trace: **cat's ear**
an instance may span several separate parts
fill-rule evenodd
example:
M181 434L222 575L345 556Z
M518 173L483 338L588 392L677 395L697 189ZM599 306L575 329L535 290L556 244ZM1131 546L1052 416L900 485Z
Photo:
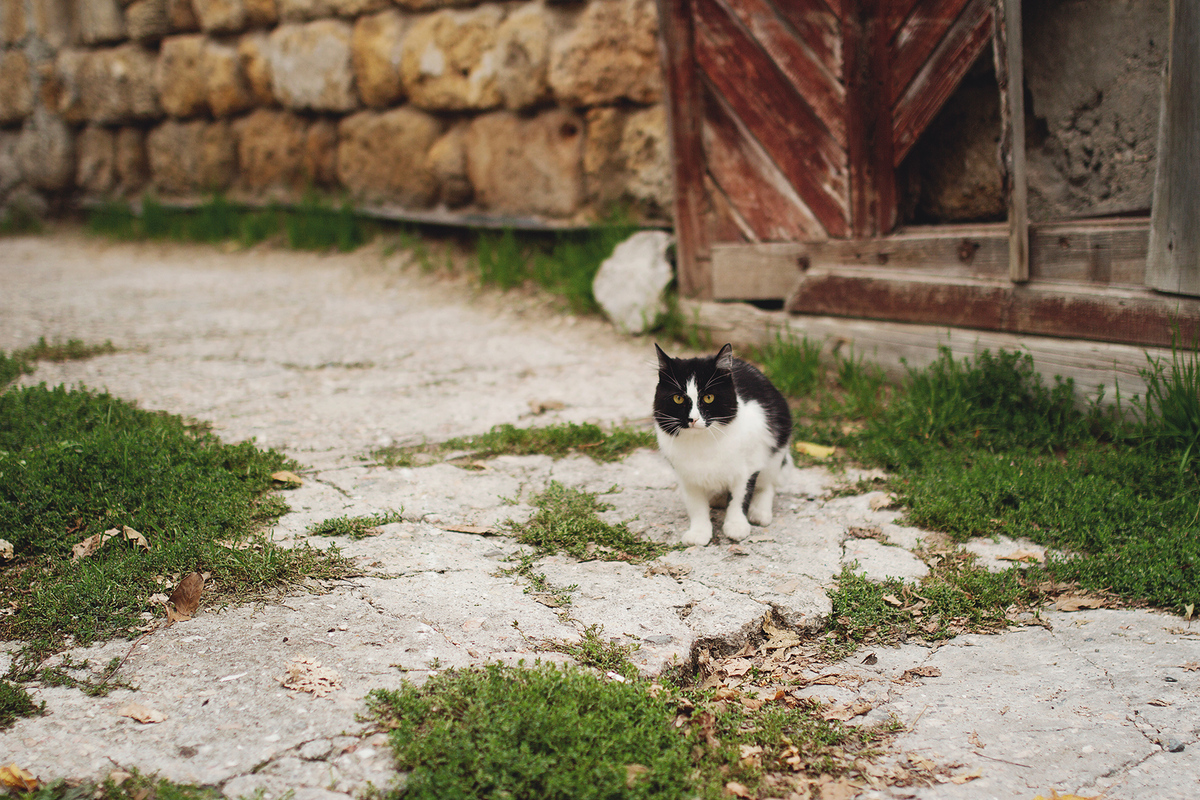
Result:
M659 370L665 372L669 372L671 360L656 342L655 347L658 359Z
M721 348L716 357L716 365L719 370L732 371L733 367L732 344L728 343Z

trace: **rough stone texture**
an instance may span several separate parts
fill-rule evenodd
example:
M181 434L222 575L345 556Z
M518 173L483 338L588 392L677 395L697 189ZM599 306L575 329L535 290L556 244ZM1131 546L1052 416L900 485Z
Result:
M333 188L338 181L337 168L337 158L338 136L337 123L329 119L319 119L310 123L305 141L303 156L303 172L315 187Z
M479 110L497 107L502 102L497 85L497 56L494 50L497 32L504 13L498 7L490 5L469 11L443 10L426 16L415 23L405 36L401 64L401 77L409 98L414 105L431 110Z
M649 329L664 309L663 292L672 279L673 271L666 254L673 237L664 231L639 231L616 246L611 256L602 263L593 281L593 295L605 314L618 330L629 334L638 335Z
M115 137L112 131L102 126L88 126L81 131L76 139L77 157L77 170L75 178L76 185L86 193L96 196L103 195L111 190L116 182L115 147Z
M123 127L117 131L115 139L115 156L116 176L122 195L131 196L140 193L149 178L149 165L146 147L146 135L141 129L134 127Z
M526 213L565 217L577 212L582 198L583 119L565 109L554 109L528 119L509 111L496 112L478 117L472 121L467 136L467 163L469 176L481 207L511 213Z
M251 26L264 26L274 24L279 16L275 0L191 0L201 28L209 33L238 33Z
M157 60L153 53L134 43L93 51L62 50L56 61L57 80L60 90L58 108L68 122L122 123L135 120L158 118L161 114L155 80Z
M576 107L598 105L624 100L640 103L656 103L662 96L663 88L656 36L657 16L654 0L594 0L583 10L572 31L552 42L549 81L556 97L562 103Z
M129 38L137 41L146 42L158 40L172 32L171 22L168 11L168 0L137 0L126 8L125 13L126 24Z
M7 45L17 44L25 37L27 30L27 22L26 18L24 0L0 0L0 43Z
M644 219L670 219L673 194L670 166L670 149L665 106L658 105L643 109L596 108L587 112L587 134L583 160L586 189L588 202L601 209L615 205L627 206Z
M321 20L310 23L282 25L270 33L268 49L274 94L281 104L296 110L341 111L353 110L357 104L351 55L352 26L348 23L332 20Z
M442 133L442 124L436 117L406 106L385 112L365 111L343 118L338 127L337 169L340 182L353 197L364 201L394 203L405 207L420 208L429 206L437 196L438 188L435 176L427 162L427 152Z
M273 88L269 52L269 40L265 33L258 32L245 35L238 40L238 51L247 84L257 106L270 106L276 103Z
M390 0L279 0L280 16L285 21L302 21L331 16L351 18L380 11L391 6Z
M1161 75L1168 51L1168 0L1130 0L1120 3L1085 0L1031 4L1025 16L1025 77L1032 104L1027 140L1030 217L1037 220L1149 210L1154 180L1157 127L1161 97Z
M208 109L208 85L205 54L208 39L199 33L168 37L162 43L156 73L156 81L162 107L171 116L185 118L205 113Z
M191 195L224 189L229 185L235 173L236 161L236 146L229 124L223 121L209 123L201 120L185 122L170 120L151 131L146 142L154 187L166 195Z
M306 136L306 122L294 112L259 109L233 123L238 152L238 187L256 195L272 190L292 192L304 186L304 155Z
M39 106L23 125L16 150L21 173L26 181L34 188L54 191L70 188L75 176L75 151L72 133L62 118Z
M20 136L19 132L0 129L0 200L24 180L17 152L17 148Z
M354 25L352 40L352 62L359 95L364 104L373 108L384 108L399 103L404 97L404 89L400 74L400 65L404 36L409 21L401 14L394 10L360 18Z
M78 36L80 41L87 45L105 44L119 41L125 37L126 31L121 7L116 0L77 0L74 6L75 12L74 20L78 28Z
M32 113L34 104L34 93L29 62L24 52L17 50L9 50L0 55L0 124L9 124L21 121Z
M245 75L240 55L236 46L209 41L205 48L204 61L206 76L207 104L213 115L219 118L228 117L242 112L254 107L255 96Z
M966 80L952 96L913 148L903 169L908 174L911 211L905 210L906 218L918 222L996 221L1006 218L1007 209L998 154L1000 123L999 98L993 73L989 68L979 81Z
M30 4L32 12L34 34L49 47L55 49L63 47L70 41L71 27L68 0L32 0ZM22 0L10 0L18 4Z
M178 33L193 32L200 29L200 23L193 4L192 0L167 0L167 12L171 32Z
M520 8L508 15L497 30L495 52L496 64L496 87L505 108L516 110L533 107L543 103L551 97L548 77L550 44L550 25L543 7L531 4Z
M466 153L466 139L469 123L463 122L455 125L433 144L429 151L427 162L435 176L440 188L438 202L451 209L459 208L468 204L473 198L474 193L467 170Z

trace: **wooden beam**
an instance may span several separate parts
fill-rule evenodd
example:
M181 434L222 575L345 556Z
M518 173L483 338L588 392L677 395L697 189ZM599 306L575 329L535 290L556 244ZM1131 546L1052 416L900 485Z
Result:
M998 0L1000 6L994 14L995 32L993 39L996 70L1000 91L1001 125L1002 129L999 153L1007 200L1010 235L1009 257L1010 263L1010 279L1015 282L1024 282L1030 279L1030 262L1025 135L1022 20L1021 15L1021 0Z
M1155 185L1146 274L1147 284L1162 291L1200 296L1200 185L1200 6L1193 0L1173 0L1171 4L1170 56L1165 76L1160 116Z
M704 159L699 118L700 100L695 71L694 34L692 23L693 8L689 0L656 0L659 20L659 42L666 84L666 105L671 143L671 162L674 187L674 216L676 239L676 276L680 293L686 297L706 298L711 296L707 241L702 221L704 198Z

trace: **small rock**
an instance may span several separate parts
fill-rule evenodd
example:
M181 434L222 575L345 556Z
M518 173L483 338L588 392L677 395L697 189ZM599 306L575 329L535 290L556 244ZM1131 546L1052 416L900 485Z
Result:
M668 634L664 634L660 635L645 636L643 640L651 644L662 645L668 644L674 641L674 637Z
M639 334L645 332L664 308L662 294L672 277L672 267L665 256L672 237L663 231L640 231L615 247L612 255L601 264L593 283L593 294L606 315L621 332L631 334Z
M1164 676L1164 681L1167 682L1178 682L1178 679L1174 677L1170 676Z
M1162 746L1169 752L1176 753L1184 751L1185 747L1184 743L1173 737L1167 737L1162 742Z
M328 739L323 738L312 740L303 744L298 751L299 757L305 760L323 760L329 755L333 748L333 743Z

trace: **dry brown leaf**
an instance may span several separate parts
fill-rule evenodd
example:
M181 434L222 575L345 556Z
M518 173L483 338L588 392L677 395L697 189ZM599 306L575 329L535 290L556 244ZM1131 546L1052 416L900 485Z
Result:
M873 652L866 655L861 661L861 663L868 666L877 664L878 660L877 655Z
M540 401L530 400L529 405L533 414L538 415L553 410L560 410L566 407L562 401L554 400L548 400Z
M835 780L832 776L824 775L816 783L820 793L821 800L852 800L859 794L859 790L847 777L842 777Z
M742 798L752 798L753 796L747 787L740 783L733 781L725 783L725 791L731 795Z
M1025 562L1044 563L1045 559L1043 554L1021 548L1007 555L997 557L998 560L1005 560L1021 562Z
M181 619L190 619L198 608L200 599L204 586L204 578L200 572L193 572L180 581L167 600L173 605L177 617Z
M1038 795L1032 800L1100 800L1101 795L1091 796L1080 796L1072 793L1063 795L1058 794L1057 791L1052 789L1049 796Z
M446 531L480 535L493 535L499 532L497 528L486 526L454 525L442 525L441 529Z
M805 441L797 441L792 445L795 451L809 456L819 460L825 459L834 454L836 448Z
M968 737L968 742L974 746L983 749L987 746L981 742L976 731L972 731L972 733Z
M1180 665L1183 670L1191 672L1200 671L1200 661L1193 660Z
M119 786L127 780L132 777L132 773L119 769L114 769L109 773L108 778L115 786Z
M775 650L797 645L801 643L801 637L794 631L776 626L768 613L762 620L762 629L768 638L764 645L768 650Z
M284 470L276 472L272 474L272 480L279 483L284 484L284 488L294 488L300 486L303 482L301 478L293 472Z
M872 511L890 510L899 508L899 502L896 496L892 494L888 494L874 497L869 502L869 506Z
M763 700L749 697L742 697L740 700L741 704L747 709L751 711L756 711L760 709L764 702Z
M904 681L912 680L917 677L940 677L942 673L940 669L935 667L922 666L905 670L899 680Z
M14 789L20 791L32 791L38 789L41 785L39 780L31 773L21 768L15 762L6 767L0 767L0 785L8 789Z
M722 664L721 669L728 677L739 677L747 673L753 666L752 662L748 659L733 659Z
M7 560L13 559L15 555L14 546L6 540L0 538L0 559Z
M144 724L151 724L163 721L167 718L162 712L139 703L131 703L124 706L117 712L119 716L128 717Z
M76 561L90 556L112 539L119 537L132 542L136 546L148 551L150 549L147 541L141 533L128 526L123 526L119 529L115 528L109 529L100 534L95 534L78 543L72 547L72 560Z
M639 778L650 772L650 768L644 765L635 763L625 765L626 775L626 783L628 788L633 788Z
M854 702L852 703L838 703L825 710L822 714L822 718L826 721L839 721L846 722L856 716L868 713L872 708L871 704L864 702Z
M905 604L901 600L894 595L890 594L885 594L882 598L884 602L894 607L901 607Z
M1174 702L1156 698L1148 701L1149 705L1160 707L1168 707L1174 704L1172 703Z
M322 697L336 690L341 688L340 675L334 670L321 666L321 662L302 657L297 657L288 665L285 676L277 678L284 687L296 691L302 691L311 693L318 697Z
M1059 599L1055 604L1054 608L1059 611L1066 612L1072 612L1084 609L1094 609L1104 607L1105 603L1102 599L1093 597L1083 596L1066 596Z
M976 779L981 778L983 774L981 768L977 768L970 772L957 774L950 777L951 782L955 784L961 785Z

